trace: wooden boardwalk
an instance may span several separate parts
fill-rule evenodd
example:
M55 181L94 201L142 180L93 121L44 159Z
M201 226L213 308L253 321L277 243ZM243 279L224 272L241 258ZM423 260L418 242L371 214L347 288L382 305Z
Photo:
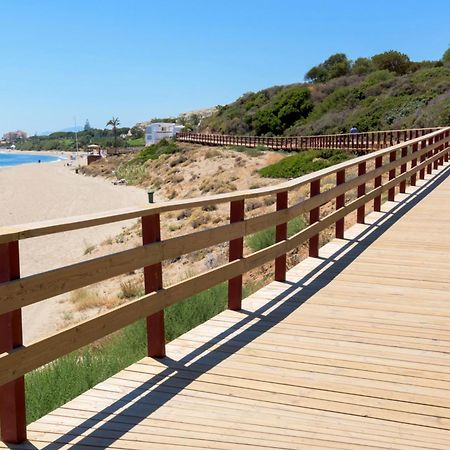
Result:
M396 202L385 203L383 212L369 214L366 225L359 224L352 227L344 240L334 240L321 249L319 258L308 258L289 272L285 283L273 282L244 301L242 311L225 311L167 345L167 357L160 360L145 358L29 426L29 442L21 445L0 444L0 448L57 450L66 448L173 449L350 449L446 450L450 448L450 206L450 166L448 162L433 180L396 197Z

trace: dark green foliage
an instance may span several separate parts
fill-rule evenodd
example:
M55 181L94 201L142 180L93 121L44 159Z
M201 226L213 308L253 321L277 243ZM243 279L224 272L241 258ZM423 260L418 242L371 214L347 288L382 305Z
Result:
M19 150L48 151L48 150L67 151L74 151L76 147L75 136L75 132L56 132L46 136L33 136L20 142L16 145ZM114 146L114 130L89 128L89 129L78 132L78 143L81 148L85 147L90 144L94 144L99 145L103 148L109 148ZM144 140L136 141L137 138L143 138L143 131L136 127L132 129L132 137L124 139L119 135L128 133L129 127L116 128L116 143L118 147L127 147L144 146Z
M373 71L374 69L371 59L362 57L357 59L356 59L352 67L352 73L359 75L364 75L369 73Z
M178 152L179 148L175 142L171 140L163 139L157 143L144 148L132 162L133 163L137 162L142 163L148 160L154 160L163 154L172 154Z
M373 65L379 70L388 70L397 74L402 75L407 73L411 66L409 57L405 54L401 53L397 51L390 50L390 51L375 55L372 58Z
M312 150L298 153L283 159L276 163L260 169L259 172L263 177L276 178L295 178L330 166L342 162L351 158L352 154L338 150Z
M448 48L444 53L442 59L442 63L445 65L450 65L450 48Z
M348 132L353 125L362 131L438 126L449 125L450 67L443 65L443 61L408 62L409 58L401 53L392 51L376 55L373 62L371 58L359 58L353 63L350 74L331 79L323 83L277 86L255 93L247 93L231 104L222 107L216 114L203 120L201 126L203 131L231 134L268 135L309 135ZM340 58L332 58L331 62L337 63ZM409 70L404 76L397 73ZM307 88L311 94L306 93Z
M305 76L306 80L314 82L325 82L337 77L343 76L349 74L351 69L351 63L348 59L346 55L342 53L338 53L331 56L326 60L322 63L316 66L309 70Z
M246 244L254 251L258 251L271 245L275 244L275 227L271 227L273 228L266 229L249 236L246 240ZM307 226L307 222L304 217L298 217L288 222L288 237L290 237L297 233L303 229Z
M284 87L275 87L256 93L246 93L233 104L220 108L216 114L202 121L202 129L209 128L221 133L228 134L273 135L281 134L296 122L305 118L311 112L313 105L309 89L305 86L299 85L292 85Z

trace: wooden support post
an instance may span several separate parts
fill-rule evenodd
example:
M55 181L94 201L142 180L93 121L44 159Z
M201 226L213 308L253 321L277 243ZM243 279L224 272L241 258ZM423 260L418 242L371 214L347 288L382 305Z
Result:
M426 173L431 175L433 167L433 163L431 163L426 166ZM433 154L433 150L429 150L431 151L427 152L427 158L431 158L431 157ZM428 141L429 145L433 144L434 142L434 138L430 138Z
M164 310L147 317L147 344L148 356L157 358L165 356L165 339ZM142 236L144 245L161 241L160 228L160 214L155 214L142 217L141 221L142 225ZM162 262L144 267L144 279L145 293L149 293L160 290L163 286L162 273Z
M436 159L433 163L433 168L434 170L438 169L439 163L439 159ZM436 148L433 153L435 156L441 150L441 146L440 146ZM436 143L439 140L439 136L436 136L435 141Z
M417 174L417 172L411 176L410 182L411 186L416 186ZM412 147L412 152L413 154L417 152L418 150L418 143L414 143ZM417 166L417 158L413 158L411 162L411 168L413 168Z
M0 387L0 439L6 443L13 444L24 442L27 438L26 433L26 418L25 395L24 377L23 376ZM9 352L15 348L23 346L21 309L19 309L0 315L0 353ZM19 250L18 241L8 243L0 244L0 283L20 278Z
M444 162L448 162L449 160L449 151L446 151L444 157ZM450 131L446 131L445 133L445 137L448 138L450 135ZM444 143L444 148L448 147L449 146L449 142L448 141Z
M406 180L402 181L401 180L399 187L399 192L401 193L405 193L406 191ZM402 158L407 156L408 147L406 146L401 149L401 156ZM405 163L401 165L400 172L402 174L406 172L407 168L407 164Z
M336 238L343 239L344 237L345 219L343 218L337 221L335 225L335 234ZM345 180L345 169L336 172L336 185L344 184ZM336 197L336 210L337 210L345 206L345 193Z
M388 201L394 201L395 197L395 187L392 187L392 188L388 190ZM396 169L394 168L389 171L389 180L391 180L395 178L396 173ZM389 155L389 161L392 162L396 160L396 151L392 151Z
M419 179L423 180L425 176L425 168L424 168L419 171ZM425 138L421 143L421 149L422 149L426 148L427 144L427 142ZM421 155L420 160L421 163L425 161L427 157L427 156L425 153Z
M309 239L309 257L318 257L319 251L319 233ZM320 194L320 179L310 182L310 196L313 197ZM320 206L311 210L309 215L310 217L310 225L318 221L319 221L320 215Z
M374 198L374 211L381 211L381 195ZM379 156L375 158L375 168L380 168L383 164L383 156ZM376 188L382 185L382 175L375 177L374 182L374 188Z
M233 278L228 281L228 308L232 310L240 310L242 301L242 275L236 276L238 277ZM233 223L244 220L244 200L238 200L230 202L230 222ZM234 261L243 257L243 237L229 241L229 262Z
M285 281L286 277L286 254L284 254L275 259L275 281ZM277 211L279 211L288 208L288 191L284 191L277 194L277 200L276 207ZM287 223L283 223L276 226L276 243L287 239Z
M364 223L365 215L365 205L363 205L357 209L357 223ZM358 176L363 176L366 172L366 162L363 162L358 164ZM365 182L357 187L357 198L361 197L365 195L365 186L366 188Z

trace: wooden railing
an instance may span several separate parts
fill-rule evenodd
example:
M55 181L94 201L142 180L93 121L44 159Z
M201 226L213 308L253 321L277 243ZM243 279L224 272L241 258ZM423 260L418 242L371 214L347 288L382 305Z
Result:
M140 209L133 208L112 212L0 229L0 387L0 421L2 439L7 442L18 442L26 440L24 375L29 372L143 318L147 319L148 343L148 355L159 358L165 354L164 324L163 309L223 282L228 281L228 306L235 311L241 308L243 274L270 261L275 261L275 279L281 281L286 279L286 254L303 243L309 242L309 256L318 257L320 232L335 224L336 237L344 237L344 219L350 213L356 210L358 223L364 221L366 203L373 201L375 211L380 210L382 193L388 191L388 200L394 200L396 186L404 193L408 183L415 186L417 178L422 179L449 159L450 128L445 128L410 140L274 186L211 196L156 204ZM26 346L22 345L21 308L61 294L99 282L144 267L145 295L130 302ZM20 278L19 263L19 240L84 228L141 217L143 240L142 246L30 276ZM160 214L177 210L215 205L221 203L230 203L230 224L162 240L160 232ZM162 261L223 243L229 241L229 262L169 287L163 287ZM247 235L276 226L276 243L264 249L243 257L243 238ZM245 200L276 194L276 211L245 219ZM301 215L309 212L310 226L287 238L287 222ZM289 207L288 198L290 192L309 185L310 197ZM336 200L336 210L321 219L319 214L320 206ZM328 190L322 191L321 180L331 176L335 177L336 185L325 184ZM357 189L357 199L346 202L345 193ZM347 177L357 170L355 178Z
M384 148L419 137L434 131L439 130L439 128L423 128L419 129L392 130L342 134L309 136L275 137L240 136L183 132L178 133L176 137L179 141L208 145L232 145L250 147L262 146L276 150L286 150L290 151L312 149L334 149L357 150L360 152L367 152L378 149Z

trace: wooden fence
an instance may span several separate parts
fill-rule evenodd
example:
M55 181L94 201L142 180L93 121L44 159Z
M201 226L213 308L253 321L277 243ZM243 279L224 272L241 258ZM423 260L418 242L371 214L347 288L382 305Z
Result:
M362 153L384 148L419 137L434 131L439 130L439 128L423 128L421 129L414 129L381 131L328 135L306 136L278 137L238 136L214 134L208 134L181 132L177 134L177 140L185 142L189 142L208 145L233 145L249 147L262 146L276 150L285 150L289 151L311 149L335 149L358 150Z
M0 423L2 439L6 442L20 442L26 440L24 375L29 372L143 318L147 318L148 354L154 358L165 355L164 322L164 308L182 301L191 296L223 282L228 281L228 306L235 311L241 307L243 274L270 261L275 261L275 280L285 281L286 267L286 253L309 241L309 256L318 256L320 231L335 225L336 237L344 237L344 219L350 213L356 210L358 223L364 221L366 203L373 201L375 210L380 210L382 193L388 191L388 200L394 200L395 188L404 193L408 183L415 185L417 180L449 160L450 128L444 128L304 176L275 186L198 198L166 202L139 209L132 208L94 215L53 220L29 225L0 228ZM22 345L22 331L21 308L60 294L84 287L140 268L144 269L145 295L118 307L25 346ZM141 217L143 241L142 246L30 276L20 278L19 259L19 240L91 227ZM230 203L230 223L178 237L161 240L160 227L160 213L213 205L220 203ZM229 241L229 262L171 286L163 288L162 261L223 243ZM276 227L276 244L243 257L243 237L274 226ZM268 195L276 195L276 211L246 219L244 215L246 200ZM287 223L300 215L309 212L310 226L287 238ZM288 194L305 186L310 186L310 197L289 207ZM336 209L325 217L319 218L319 207L336 200ZM337 184L321 186L321 179L334 176ZM356 189L357 198L346 202L345 193ZM357 171L356 178L348 178L349 170Z

